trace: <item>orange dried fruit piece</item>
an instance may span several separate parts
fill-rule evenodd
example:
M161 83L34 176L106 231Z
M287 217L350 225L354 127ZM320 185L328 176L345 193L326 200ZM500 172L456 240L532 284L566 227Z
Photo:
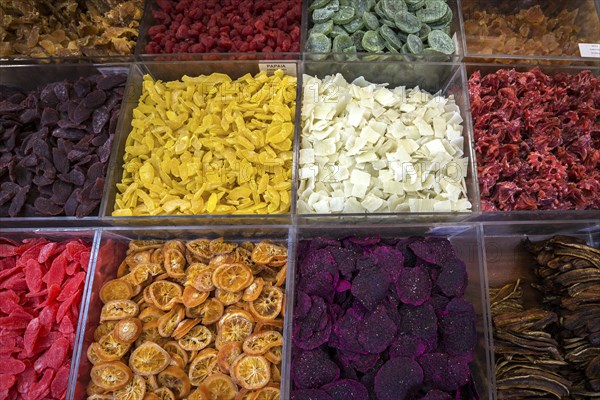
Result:
M128 366L119 361L110 361L108 362L101 362L96 364L92 367L90 375L93 383L103 390L112 391L120 389L126 386L130 382L133 377L132 372Z
M267 385L271 378L271 373L270 364L263 356L245 355L240 355L233 363L231 367L232 375L234 377L238 384L247 389L259 389Z
M241 291L235 292L231 292L218 288L215 291L215 298L219 300L223 305L228 306L239 302L242 298L243 293Z
M163 349L169 353L172 356L176 354L177 355L181 358L184 363L184 365L187 365L189 361L189 356L186 350L183 349L177 342L178 341L169 341L163 345Z
M230 253L235 250L239 246L235 243L229 242L225 242L223 237L211 240L209 244L209 250L213 256L226 254Z
M143 324L142 329L142 333L138 338L135 343L138 346L148 341L157 343L158 344L162 343L165 339L159 334L158 329L158 320L153 320Z
M129 300L134 294L133 286L129 282L119 279L114 279L106 282L101 288L99 292L99 296L101 301L105 304L110 301L117 300Z
M94 340L96 341L100 341L100 339L109 333L113 331L114 327L118 321L108 321L98 325L96 329L94 331Z
M230 342L221 346L218 353L217 359L218 365L220 369L223 373L230 374L230 369L231 365L236 358L242 354L242 342Z
M143 343L133 350L129 358L129 363L131 370L137 374L145 376L154 375L164 370L170 364L170 357L167 351L156 343L149 341Z
M205 392L210 400L234 400L237 393L237 387L229 376L219 373L215 373L215 374L208 376L200 386L201 390Z
M185 266L186 268L186 260L183 253L179 249L175 248L166 248L163 253L164 259L163 264L166 271L169 276L175 278L186 278Z
M159 387L157 382L156 379L156 375L145 375L147 376L141 375L144 379L146 386L147 393L156 391Z
M98 346L94 349L96 354L100 360L105 361L116 361L120 359L128 352L130 348L130 344L120 341L116 336L114 331L106 335L98 342Z
M256 300L262 291L263 287L264 287L265 283L263 279L259 277L260 278L255 278L251 285L246 288L243 293L242 300L249 302Z
M135 266L142 263L146 263L150 262L152 254L153 253L149 250L145 250L141 251L138 251L132 252L127 255L125 259L125 262L131 267Z
M247 265L240 263L236 263L232 264L225 264L216 268L212 276L212 280L215 287L223 289L232 292L242 291L250 285L254 278L252 271Z
M242 346L243 350L246 354L255 355L263 355L272 348L276 346L281 346L283 343L283 336L279 332L275 331L264 331L259 333L255 333L247 337L244 341Z
M129 317L133 317L137 316L139 312L139 308L138 304L130 300L113 300L108 302L103 306L101 311L100 322L111 321L123 319Z
M224 311L224 307L222 303L218 300L214 298L211 298L200 305L196 307L186 309L186 317L191 318L201 318L204 325L210 325L217 322L222 316Z
M129 242L128 251L137 252L146 250L150 250L159 248L163 246L164 242L159 240L133 240Z
M144 379L139 375L134 375L132 380L124 387L120 389L113 392L113 396L114 400L143 400L146 393L146 385Z
M277 274L276 276L275 285L276 286L280 287L281 286L285 283L286 279L287 271L287 264L283 266Z
M255 393L255 391L250 391L247 389L242 388L238 393L235 398L235 400L252 400L252 397Z
M92 381L91 380L86 388L86 394L89 396L96 395L96 394L100 395L106 393L106 389L101 388Z
M288 252L286 247L273 243L269 241L262 241L253 248L252 255L252 261L260 265L265 265L280 266L284 265L287 261Z
M197 318L193 319L186 319L180 322L177 327L174 331L172 335L173 338L177 340L181 339L184 335L188 333L192 328L201 322L201 318Z
M115 335L118 340L125 343L132 343L141 335L142 329L142 321L138 318L127 318L118 321L115 325L114 330Z
M89 346L87 350L87 357L91 364L94 365L102 361L99 357L97 353L97 350L99 346L99 344L95 342L92 342Z
M210 250L210 240L206 239L195 239L186 243L186 249L195 256L207 261L213 256Z
M270 348L264 355L266 359L270 362L274 364L278 364L281 362L282 358L282 346L275 346L271 348Z
M254 301L250 303L250 311L257 319L265 321L272 320L278 317L282 310L284 299L284 292L278 287L270 285L265 285L259 297Z
M201 350L205 348L212 342L213 338L213 333L206 326L202 325L196 325L185 334L182 338L178 340L178 344L186 351L197 351Z
M275 330L279 332L283 331L284 322L282 318L278 318L274 320L260 321L258 321L255 326L254 331L256 333L261 332L267 330Z
M209 292L215 289L212 279L214 268L202 263L192 263L188 268L186 272L186 280L185 285L193 287L200 291Z
M208 348L201 351L191 362L188 375L191 384L198 387L207 377L214 373L218 365L218 352L212 348Z
M198 306L204 302L209 296L211 292L205 291L198 291L195 287L191 286L186 286L183 292L182 301L185 307L190 308Z
M175 366L169 366L158 374L157 381L159 386L168 388L172 391L176 399L184 399L190 392L191 387L189 379L183 369Z
M202 388L198 388L190 394L187 399L188 400L209 400L209 397L205 394L206 393L200 389Z
M159 396L154 393L149 393L147 392L144 397L143 400L161 400Z
M164 387L161 387L157 389L153 392L162 400L176 400L176 397L172 390L168 388Z
M152 303L161 310L166 311L171 309L176 303L180 301L183 291L181 286L172 282L164 280L158 280L149 285L148 290L148 295Z
M141 310L139 315L138 316L139 319L144 323L149 322L153 320L158 320L164 313L160 310L157 308L153 306L149 306Z
M252 333L254 324L254 319L251 314L243 310L229 310L219 321L217 325L217 347L219 348L226 343L233 342L242 342Z
M158 320L158 328L159 334L163 337L170 337L177 327L180 322L184 319L185 315L185 310L184 306L180 304L176 304L171 310L162 316Z
M281 377L280 364L273 364L272 362L271 367L271 381L276 382L281 382Z
M252 400L279 400L280 398L280 390L277 388L268 386L263 388L256 392L252 398Z

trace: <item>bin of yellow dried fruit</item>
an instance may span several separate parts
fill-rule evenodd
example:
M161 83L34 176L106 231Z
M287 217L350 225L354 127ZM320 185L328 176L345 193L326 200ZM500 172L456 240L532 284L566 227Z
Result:
M103 304L99 325L94 332L94 341L87 350L88 359L93 365L88 393L109 398L133 400L154 399L205 399L212 400L245 398L270 400L279 398L279 391L283 330L284 286L287 257L287 247L269 241L234 243L219 238L187 241L132 241L115 279L105 282L98 294Z
M195 215L202 214L277 214L289 212L292 169L294 125L296 102L296 79L279 70L269 77L264 71L254 76L247 74L235 80L224 74L217 73L195 77L183 76L181 80L164 82L145 75L138 105L133 111L132 129L125 143L122 181L118 184L113 216Z

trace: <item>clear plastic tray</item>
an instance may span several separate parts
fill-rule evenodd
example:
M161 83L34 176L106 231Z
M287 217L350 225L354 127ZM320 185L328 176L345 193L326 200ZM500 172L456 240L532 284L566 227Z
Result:
M522 1L512 0L497 1L493 0L462 0L462 9L466 46L465 57L483 57L501 62L515 57L532 59L529 63L536 63L535 59L575 59L597 60L600 56L581 52L578 44L583 43L600 45L600 5L595 0L579 0L564 2L541 0Z
M79 361L81 346L81 339L86 322L89 291L93 280L94 270L96 263L97 247L99 243L99 231L96 229L75 229L71 228L67 229L54 228L46 229L10 229L2 227L0 230L0 237L7 238L17 241L21 241L25 239L44 238L54 241L62 241L74 239L80 239L85 241L91 245L91 253L81 300L73 350L71 357L69 380L67 386L66 399L72 399L74 387L74 383L77 378L77 366Z

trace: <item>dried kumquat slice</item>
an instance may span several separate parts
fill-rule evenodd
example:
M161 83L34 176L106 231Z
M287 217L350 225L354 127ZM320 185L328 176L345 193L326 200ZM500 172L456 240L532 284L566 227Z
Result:
M211 298L200 305L196 307L186 309L186 316L189 318L201 318L204 325L210 325L217 322L222 316L224 312L224 307L222 303L215 298Z
M139 306L134 302L130 300L113 300L108 302L103 306L101 311L100 322L110 321L123 319L129 317L134 317L138 315L139 311Z
M243 293L242 300L249 302L256 300L262 291L263 287L264 287L265 283L263 279L259 277L254 280L251 285L246 288Z
M266 265L281 266L287 261L287 257L288 253L286 247L264 240L266 241L262 241L255 246L252 252L252 261L258 264L262 265Z
M195 287L191 286L186 286L183 292L182 301L185 307L190 308L196 307L203 303L209 296L211 292L205 291L198 291Z
M212 280L215 287L232 292L236 292L241 291L248 287L252 282L254 278L251 269L243 263L236 263L234 264L225 264L216 268L212 276Z
M109 333L113 331L114 327L118 321L108 321L98 325L96 329L94 331L94 340L96 341L100 341L100 339Z
M88 348L87 353L87 357L91 364L94 365L102 361L99 357L97 353L97 350L99 346L99 344L95 342L92 342Z
M201 388L198 388L189 395L187 400L209 400L209 398Z
M181 298L183 291L181 286L172 282L164 280L158 280L149 285L148 293L152 303L158 308L164 311L170 310Z
M168 352L171 356L175 354L176 354L181 357L181 358L186 366L187 365L189 361L189 356L186 350L183 349L177 342L178 341L169 341L163 345L163 349Z
M120 389L113 392L113 396L114 400L143 400L146 393L146 385L144 379L139 375L134 375L132 380L124 387Z
M164 259L163 265L166 271L169 276L175 278L185 278L186 274L185 270L186 260L183 254L179 249L175 248L168 248L163 251Z
M276 346L281 346L283 343L283 336L279 332L275 331L264 331L259 333L255 333L249 336L244 340L242 348L245 353L251 355L263 355L272 348Z
M271 348L270 348L264 355L266 359L270 362L274 364L278 364L281 362L282 358L282 346L275 346Z
M121 362L117 361L110 361L108 362L101 362L96 364L92 367L90 375L92 382L100 388L108 391L112 391L120 389L126 386L130 382L133 377L133 375L129 367Z
M228 306L239 302L242 298L243 293L241 291L235 292L231 292L218 288L215 291L215 298L219 300L224 306Z
M183 369L175 366L170 366L158 374L157 381L161 387L165 387L171 390L177 399L184 399L190 392L191 386L190 381Z
M218 365L217 361L218 353L214 348L208 348L201 351L191 362L188 376L192 385L198 386L209 376L216 370Z
M283 305L284 297L283 291L278 287L270 285L265 285L261 293L257 299L250 303L250 311L257 319L265 321L274 320L281 313Z
M95 352L98 358L103 361L116 361L121 359L129 350L131 346L131 344L120 341L116 336L114 331L106 335L98 342L98 346L95 348Z
M230 374L230 369L231 365L236 358L242 354L242 342L228 342L220 347L217 358L218 365L221 371L226 374Z
M231 367L232 375L241 386L247 389L259 389L267 385L271 377L270 363L262 356L244 355L240 355L233 363Z
M209 292L215 289L212 278L214 270L214 268L201 263L194 263L189 266L187 270L186 281L186 285L192 286L200 291Z
M280 398L280 390L277 388L272 387L268 386L261 389L256 392L251 399L254 400L279 400Z
M212 257L212 253L210 250L210 240L206 239L195 239L186 243L187 250L196 256L207 261Z
M160 387L153 392L158 396L160 400L176 400L176 397L172 390L166 387Z
M211 240L209 244L209 250L213 256L221 255L230 253L235 250L239 246L235 243L229 242L225 242L223 238L222 237Z
M177 327L180 322L184 319L185 315L185 307L180 304L176 304L171 310L162 316L158 320L158 330L160 335L164 337L170 337Z
M252 333L254 324L254 319L251 314L243 310L230 310L220 319L217 325L217 345L219 346L229 342L242 342Z
M191 351L198 351L203 349L211 343L213 339L213 333L206 326L202 325L196 325L190 330L180 339L179 338L178 343L184 350Z
M99 292L99 296L101 301L105 304L110 301L117 300L128 300L132 298L134 293L132 285L128 282L124 280L118 279L114 279L106 282L101 288Z
M142 321L138 318L127 318L118 321L115 325L114 330L115 335L118 340L125 343L132 343L141 335L142 331Z
M193 319L186 319L180 322L177 327L174 331L172 335L173 338L177 340L181 339L184 335L188 333L193 327L197 325L201 322L201 318L195 318Z
M165 313L152 305L147 307L140 311L140 313L138 317L144 324L153 320L157 320L163 315Z
M149 375L154 375L166 369L170 362L170 357L167 351L165 350L156 343L150 341L146 341L133 350L129 358L129 363L131 370L137 374L146 376Z
M208 394L208 398L211 400L234 400L237 393L237 387L229 376L220 373L216 373L207 377L200 386L203 391Z

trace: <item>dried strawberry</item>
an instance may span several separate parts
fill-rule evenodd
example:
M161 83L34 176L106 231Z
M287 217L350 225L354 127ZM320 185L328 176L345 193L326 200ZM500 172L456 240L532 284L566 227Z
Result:
M69 364L65 364L57 371L51 386L51 395L55 398L60 398L64 397L67 387L69 376L70 368Z

